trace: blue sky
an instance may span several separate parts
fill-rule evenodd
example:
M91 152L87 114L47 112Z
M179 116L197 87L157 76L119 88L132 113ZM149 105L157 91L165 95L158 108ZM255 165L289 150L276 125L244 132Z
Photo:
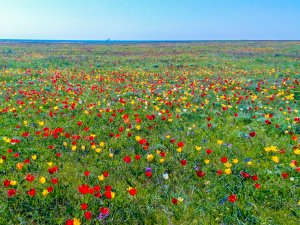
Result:
M300 39L300 0L181 0L61 0L0 0L0 38L33 39L61 39L104 40L108 38L115 40L226 40L231 39L235 40L266 39Z

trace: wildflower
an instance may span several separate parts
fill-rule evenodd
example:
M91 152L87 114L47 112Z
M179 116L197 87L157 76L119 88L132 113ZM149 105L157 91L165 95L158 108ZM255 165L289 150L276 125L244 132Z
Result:
M75 218L73 220L73 225L80 225L81 223L79 219Z
M230 168L227 168L224 170L225 174L230 175L232 172Z
M9 189L7 193L8 197L14 197L12 196L16 195L16 189Z
M104 180L104 176L103 175L99 175L98 177L99 181L103 181Z
M100 209L100 213L97 219L99 220L103 220L107 217L109 216L109 209L104 207L101 207Z
M277 152L278 150L276 146L268 146L270 147L266 147L263 149L267 152L271 152L269 151L273 152Z
M88 207L88 205L84 203L82 205L81 203L81 208L82 210L86 210Z
M235 203L237 199L235 194L233 194L229 196L228 199L230 202Z
M92 213L90 211L86 211L84 214L84 215L87 220L91 220L92 218Z
M83 184L79 186L78 189L79 192L84 195L89 193L89 186L87 184Z
M278 156L272 156L272 161L276 163L279 163L279 160Z
M153 160L154 156L153 154L148 154L147 157L147 159L149 162Z
M48 195L49 191L46 189L44 189L42 193L43 197L44 196Z
M39 180L40 182L40 183L44 184L46 182L46 178L42 176L42 178L41 176Z
M197 151L201 150L201 147L199 146L195 146L195 148Z
M135 196L137 192L137 190L135 188L129 187L128 191L131 196Z
M235 164L236 164L240 161L236 158L235 159L234 158L232 162Z

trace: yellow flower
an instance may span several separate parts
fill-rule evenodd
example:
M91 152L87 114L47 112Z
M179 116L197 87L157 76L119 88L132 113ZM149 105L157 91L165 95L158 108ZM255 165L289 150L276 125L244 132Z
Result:
M210 160L208 159L204 160L205 165L206 164L209 164Z
M300 153L300 148L299 150L298 148L294 150L294 154L299 155Z
M104 176L103 175L99 175L98 177L99 181L103 181L104 180Z
M199 146L195 146L195 148L197 151L201 150L201 147Z
M17 184L17 181L10 181L10 183L13 187L14 186Z
M99 146L100 144L100 148L101 146L102 148L106 145L105 144L104 142L100 142Z
M159 161L161 162L159 163L164 163L165 161L164 157L163 159L162 157Z
M48 162L48 166L50 167L54 164L52 162Z
M164 136L168 139L170 139L172 137L169 135Z
M233 158L233 163L236 164L240 161L236 158L234 160Z
M40 126L44 126L44 122L42 121L40 121L39 124Z
M147 157L147 159L149 162L153 160L154 156L153 154L148 154Z
M247 162L247 165L251 166L252 165L252 161L248 161L250 162Z
M267 152L271 152L269 151L273 152L277 152L278 150L276 146L268 146L270 147L266 147L263 149Z
M137 130L140 130L141 128L140 124L139 126L138 124L136 127Z
M180 153L182 152L182 148L180 146L178 149L177 147L177 152Z
M47 194L49 193L47 189L44 189L42 193L43 196L49 195Z
M109 155L110 158L113 158L114 156L113 152L112 154L111 152Z
M136 141L140 141L141 139L141 137L139 136L135 136Z
M4 161L1 157L0 159L0 163L1 165Z
M24 120L26 121L23 121L23 123L26 127L28 125L28 121Z
M115 196L115 192L111 192L111 194L112 200Z
M85 149L85 146L81 146L81 148L84 152Z
M39 180L40 182L40 183L44 184L46 182L46 178L42 176L42 178L41 176Z
M222 145L223 144L223 140L217 140L217 144Z
M36 155L32 155L32 160L36 160L37 158L37 156Z
M81 223L79 219L75 218L73 220L73 225L80 225Z
M67 142L63 142L63 145L66 146L68 145Z
M100 154L101 150L100 148L96 148L95 150L98 154L99 152Z
M228 175L232 173L231 169L230 168L226 168L224 171L226 175L227 174Z
M75 146L77 145L73 145L71 149L73 151L75 151L77 147Z
M231 163L227 162L224 164L225 167L229 168L233 165Z
M279 161L279 160L278 156L274 156L272 157L272 161L274 161L276 163L280 162Z
M182 197L178 197L178 201L181 202L183 202L184 199Z

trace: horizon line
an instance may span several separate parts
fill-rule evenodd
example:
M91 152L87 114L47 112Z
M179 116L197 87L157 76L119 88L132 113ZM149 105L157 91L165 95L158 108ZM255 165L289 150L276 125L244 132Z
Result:
M295 42L300 41L300 39L201 39L173 39L175 40L167 39L160 39L148 40L144 39L134 40L126 39L122 40L122 39L118 40L110 39L110 38L103 40L105 39L46 39L26 38L0 38L0 42L45 42L49 41L54 42L102 42L209 42L209 41L213 42L222 41L222 42L229 41L297 41Z

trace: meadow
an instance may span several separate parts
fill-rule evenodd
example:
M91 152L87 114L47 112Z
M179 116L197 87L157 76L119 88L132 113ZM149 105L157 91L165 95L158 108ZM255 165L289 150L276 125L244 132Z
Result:
M152 43L80 43L0 43L0 180L0 224L181 224L299 224L300 216L300 42L286 41L277 42L234 41L230 42Z

